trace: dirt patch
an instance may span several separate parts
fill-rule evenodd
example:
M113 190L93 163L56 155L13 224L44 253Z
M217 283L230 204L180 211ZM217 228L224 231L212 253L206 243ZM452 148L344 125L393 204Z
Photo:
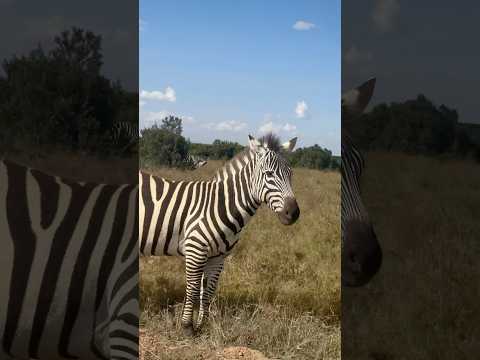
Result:
M232 360L236 359L247 360L268 360L268 358L264 356L261 352L245 347L228 347L222 351L218 352L215 356L210 358L209 360L219 359L226 360Z

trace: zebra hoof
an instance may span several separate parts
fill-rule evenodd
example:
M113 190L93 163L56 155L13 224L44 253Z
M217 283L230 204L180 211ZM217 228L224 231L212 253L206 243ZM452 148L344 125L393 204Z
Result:
M195 331L196 335L197 335L201 334L204 329L204 328L203 324L198 324L196 328L195 327Z
M195 333L194 329L193 324L182 324L182 326L183 334L187 337L192 337L196 334Z

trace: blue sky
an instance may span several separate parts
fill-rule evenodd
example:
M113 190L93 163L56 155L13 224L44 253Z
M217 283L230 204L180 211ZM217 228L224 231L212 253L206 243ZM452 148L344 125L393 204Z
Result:
M194 142L210 143L215 139L224 139L246 144L248 135L260 136L268 130L273 130L284 140L298 136L298 146L318 145L330 149L337 155L340 151L340 1L187 1L161 2L154 0L140 0L140 127L149 126L166 115L176 115L184 118L184 135Z

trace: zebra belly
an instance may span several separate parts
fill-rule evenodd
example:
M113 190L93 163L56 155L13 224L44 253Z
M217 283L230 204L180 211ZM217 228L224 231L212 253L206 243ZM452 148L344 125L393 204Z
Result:
M152 255L157 256L165 255L170 256L183 256L184 240L183 232L179 232L178 226L176 226L167 223L160 225L157 224L158 228L151 226L145 245L141 251L142 254L146 256Z

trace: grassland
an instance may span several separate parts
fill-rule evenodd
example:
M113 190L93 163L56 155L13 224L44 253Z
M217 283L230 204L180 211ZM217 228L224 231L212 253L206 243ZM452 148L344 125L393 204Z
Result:
M35 149L38 151L0 153L0 159L4 158L32 168L40 170L49 174L53 174L68 179L91 182L112 184L133 183L138 183L138 157L133 155L127 158L117 157L113 156L102 158L98 156L86 155L77 152L63 151L56 149Z
M437 159L390 153L369 153L366 158L367 167L362 179L363 197L375 226L378 237L384 252L384 260L380 271L369 285L360 289L342 289L342 359L365 359L382 360L405 359L477 359L480 349L479 304L480 294L479 286L480 270L478 259L480 255L480 164L467 160Z
M183 337L179 324L185 286L183 259L170 257L142 258L140 262L141 334L141 359L200 359L213 358L224 349L231 346L244 346L258 350L270 358L293 359L340 359L340 174L336 172L325 172L303 169L294 169L294 188L301 211L300 220L290 227L283 226L268 209L262 208L247 226L233 254L228 260L220 281L219 287L208 326L201 336L192 340ZM221 162L211 162L194 172L166 169L158 169L150 172L172 179L209 179Z

